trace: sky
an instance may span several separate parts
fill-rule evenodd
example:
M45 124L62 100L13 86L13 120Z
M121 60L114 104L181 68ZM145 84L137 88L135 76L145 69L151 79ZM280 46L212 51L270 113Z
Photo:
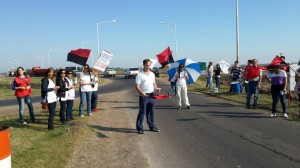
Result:
M91 49L91 54L87 63L91 65L98 59L97 23L99 23L99 41L100 51L105 50L110 52L114 55L109 67L141 67L142 60L146 58L153 58L169 46L173 52L174 59L189 58L198 62L207 62L211 61L215 64L222 60L232 64L236 59L236 0L122 0L21 0L0 0L1 7L0 14L0 59L0 72L6 72L12 68L19 66L30 69L34 66L40 66L45 69L51 66L55 68L79 65L66 61L68 52L75 49L84 48ZM277 55L281 53L286 57L286 62L298 62L300 55L300 0L239 0L239 55L241 64L246 64L247 60L255 58L262 64L269 63ZM177 56L175 50L175 40L177 44ZM115 19L116 23L110 22L102 23ZM158 24L162 21L168 24Z

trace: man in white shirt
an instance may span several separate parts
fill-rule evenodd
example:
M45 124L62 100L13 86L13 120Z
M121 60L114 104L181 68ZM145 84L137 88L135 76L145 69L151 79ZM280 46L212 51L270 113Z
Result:
M154 89L160 91L157 87L155 80L155 76L153 72L150 71L150 67L151 63L150 59L146 59L144 60L143 61L143 65L144 67L142 71L137 74L136 79L136 90L138 91L139 95L139 112L137 117L136 126L137 130L139 134L145 134L143 127L143 121L145 113L147 118L147 123L151 131L155 132L159 132L160 130L155 126L154 121L154 116L155 102L153 97L154 93Z

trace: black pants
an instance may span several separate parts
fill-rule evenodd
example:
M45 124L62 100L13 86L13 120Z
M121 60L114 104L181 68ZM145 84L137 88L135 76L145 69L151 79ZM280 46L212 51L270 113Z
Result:
M66 101L61 101L60 99L59 103L60 101L60 110L59 114L60 118L60 122L65 122L65 117L66 105Z
M55 113L56 103L57 102L52 102L54 103L48 103L49 114L48 121L48 129L54 129L54 125L53 122Z

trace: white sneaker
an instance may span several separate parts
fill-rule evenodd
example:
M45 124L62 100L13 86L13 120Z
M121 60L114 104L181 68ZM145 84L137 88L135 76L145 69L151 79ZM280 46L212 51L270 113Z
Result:
M81 118L82 116L82 118L86 116L82 115L84 114L80 115Z
M24 121L21 123L25 125L28 123Z
M272 113L271 116L272 117L276 117L276 114Z
M92 116L92 113L89 113L88 116Z
M283 115L284 118L288 118L288 116L285 112Z

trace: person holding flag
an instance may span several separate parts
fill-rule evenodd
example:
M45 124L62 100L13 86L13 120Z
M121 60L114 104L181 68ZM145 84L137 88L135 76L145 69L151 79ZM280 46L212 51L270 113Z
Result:
M274 67L274 71L267 74L267 77L271 83L272 104L272 112L271 117L276 117L276 108L278 100L278 96L282 105L283 115L283 117L288 118L288 116L286 110L286 101L287 83L287 75L286 71L282 70L280 66L276 66L278 67Z
M254 97L254 101L253 108L255 108L255 110L258 106L257 101L258 103L258 95L261 82L262 78L262 71L260 67L258 65L258 60L256 59L254 59L250 62L252 62L252 66L247 66L249 67L245 68L244 74L243 74L245 78L248 82L247 87L247 92L246 105L249 110L250 106L250 101L253 93Z
M136 83L135 87L139 94L139 111L136 122L136 128L139 134L145 134L143 127L143 123L145 112L147 119L147 123L151 131L155 132L159 132L160 131L155 125L154 120L154 116L155 102L153 97L154 95L154 90L160 91L155 81L155 77L154 73L150 71L151 62L150 59L147 59L143 60L143 67L144 67L142 71L140 71L136 77Z

